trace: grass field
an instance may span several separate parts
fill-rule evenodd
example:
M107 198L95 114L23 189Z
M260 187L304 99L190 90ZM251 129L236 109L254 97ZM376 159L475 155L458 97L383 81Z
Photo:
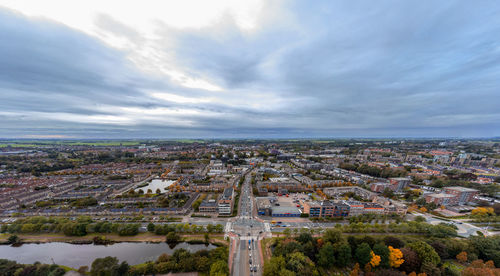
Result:
M142 143L138 141L41 141L43 140L37 141L16 141L18 140L12 141L8 140L6 141L0 141L0 147L4 148L9 146L14 147L30 148L43 147L55 145L81 146L121 146L119 145L126 146L136 146Z

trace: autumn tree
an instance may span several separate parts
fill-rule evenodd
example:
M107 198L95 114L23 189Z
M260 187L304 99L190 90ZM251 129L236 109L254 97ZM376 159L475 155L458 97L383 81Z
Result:
M400 267L401 264L404 263L403 254L401 250L396 248L391 247L393 246L388 246L389 252L389 262L390 266L396 268Z
M377 267L379 264L380 266L381 258L378 254L377 256L372 250L370 253L371 258L369 263L371 266L372 267Z
M467 262L468 256L467 257L467 252L463 251L457 255L456 258L460 263L464 263Z
M350 273L349 276L358 276L359 274L359 263L356 263Z
M471 211L471 215L476 216L483 216L494 215L494 209L490 207L477 207Z

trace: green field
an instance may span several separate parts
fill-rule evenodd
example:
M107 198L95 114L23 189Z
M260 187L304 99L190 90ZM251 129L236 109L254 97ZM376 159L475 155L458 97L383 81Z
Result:
M0 148L4 148L9 146L14 147L31 148L51 146L55 145L84 146L121 146L119 145L128 146L136 146L142 143L138 141L81 141L58 141L28 140L24 141L16 140L13 141L9 140L4 141L0 141Z

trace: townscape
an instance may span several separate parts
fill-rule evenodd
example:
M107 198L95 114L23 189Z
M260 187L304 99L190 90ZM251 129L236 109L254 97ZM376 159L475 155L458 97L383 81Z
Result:
M464 1L226 0L139 1L121 0L0 0L0 276L500 276L500 1Z
M344 266L364 270L366 265L355 248L343 264L334 266L325 262L322 250L308 257L307 249L285 249L285 241L305 239L315 242L331 240L329 247L338 243L347 244L337 235L349 233L349 239L373 232L382 238L423 236L444 239L488 239L499 250L498 235L500 228L500 140L357 139L306 140L154 140L107 141L9 140L1 141L0 162L0 184L1 230L4 243L42 242L109 243L120 241L166 241L170 244L200 240L227 250L221 262L214 258L210 266L195 268L198 272L213 275L282 275L287 272L302 275L342 272ZM461 252L498 265L498 255L465 248L456 254L443 256L430 267L415 267L401 271L432 274L434 270L467 270L466 261L459 261L460 268L451 267L453 258ZM135 275L193 270L186 268L140 264L131 259L130 273ZM294 258L308 258L306 263L314 261L319 267L289 269L289 264L278 264L280 251L285 257L287 251L303 254ZM374 240L368 243L375 255L388 246L395 250L402 246L389 243L375 247ZM430 248L438 252L443 242L432 243ZM84 262L74 269L89 270L90 264ZM392 268L396 274L399 266L386 265L382 271ZM70 266L74 263L57 263ZM372 264L373 272L378 265Z

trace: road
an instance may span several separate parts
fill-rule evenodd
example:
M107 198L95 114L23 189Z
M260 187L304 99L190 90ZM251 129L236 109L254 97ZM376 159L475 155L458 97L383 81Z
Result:
M230 246L231 250L230 255L233 260L231 270L231 275L239 275L243 276L252 275L262 275L262 257L260 253L260 249L258 245L260 240L264 237L272 234L266 230L265 224L257 220L251 184L251 172L246 174L245 179L241 188L241 192L237 217L232 220L230 229L225 228L230 234L232 247Z
M424 214L418 213L420 214L408 214L409 219L410 218L416 216L423 216L426 220L427 222L431 224L436 225L440 223L446 223L455 225L458 228L457 233L459 236L466 237L466 238L472 235L476 235L478 230L484 234L484 235L488 236L492 233L482 228L473 225L469 223L464 222L457 220L449 219L451 220L444 220L432 215L428 214Z

